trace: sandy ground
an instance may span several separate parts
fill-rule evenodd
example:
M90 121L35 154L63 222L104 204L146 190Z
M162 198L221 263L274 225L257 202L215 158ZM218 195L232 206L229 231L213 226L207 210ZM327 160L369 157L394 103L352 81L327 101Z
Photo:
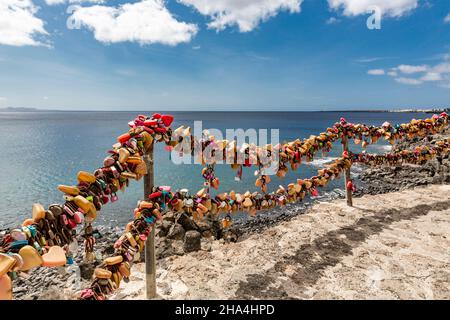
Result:
M158 297L162 299L450 299L450 185L433 185L384 195L366 196L354 200L354 208L347 207L344 200L318 204L304 214L236 243L226 244L214 240L210 251L202 251L158 261L157 272ZM121 288L112 299L144 299L144 264L133 265L131 282L122 284Z

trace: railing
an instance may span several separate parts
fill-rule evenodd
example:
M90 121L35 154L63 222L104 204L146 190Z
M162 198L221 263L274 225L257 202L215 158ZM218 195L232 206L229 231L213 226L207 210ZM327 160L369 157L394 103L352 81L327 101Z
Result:
M232 159L238 159L238 151L247 154L252 145L242 149L235 142L215 141L213 137L207 139L192 137L189 128L181 127L173 131L170 126L174 117L156 114L151 117L139 116L129 124L130 130L119 138L101 168L93 173L81 172L77 176L78 186L58 186L65 195L65 205L51 205L46 211L41 205L33 204L33 217L24 221L22 227L10 231L1 241L0 248L0 298L10 298L11 294L7 292L11 285L9 274L13 279L18 271L27 271L38 266L62 266L71 260L70 243L76 240L73 230L84 221L85 225L82 235L85 239L86 260L93 260L95 236L92 224L99 210L109 201L117 201L116 191L126 188L130 179L138 180L145 176L145 201L141 201L135 211L135 219L127 225L124 235L115 243L115 254L104 260L103 264L95 270L94 280L90 287L82 292L81 299L103 299L118 287L123 277L128 277L135 254L146 249L147 293L148 298L156 296L154 245L154 225L166 210L188 212L195 221L208 214L218 218L223 214L222 225L227 229L231 224L231 213L239 211L248 212L252 217L258 212L301 200L308 194L317 195L317 188L324 186L344 172L348 204L352 206L350 171L352 164L356 162L376 165L398 163L420 163L439 154L449 154L450 140L444 140L431 147L422 147L413 151L405 151L383 155L352 154L348 149L349 138L365 146L376 142L381 138L394 142L405 138L424 137L441 131L448 127L448 115L444 113L425 120L414 120L409 123L395 126L386 123L379 127L348 123L344 118L320 135L275 146L256 147L256 157L251 161L230 164L235 169L254 166L263 167L259 154L278 152L279 158L277 176L282 177L287 173L289 165L294 171L304 158L311 160L318 151L330 151L334 142L341 140L343 145L343 156L319 171L317 175L309 179L300 179L271 193L265 192L270 179L262 169L255 184L261 188L261 192L236 193L232 191L211 196L208 188L204 188L192 196L181 191L172 192L169 187L153 187L153 146L155 142L163 142L178 152L186 152L181 147L186 140L191 145L200 145L202 151L213 143L225 155L231 155ZM205 179L210 186L218 187L218 180L214 173L214 162L207 164Z

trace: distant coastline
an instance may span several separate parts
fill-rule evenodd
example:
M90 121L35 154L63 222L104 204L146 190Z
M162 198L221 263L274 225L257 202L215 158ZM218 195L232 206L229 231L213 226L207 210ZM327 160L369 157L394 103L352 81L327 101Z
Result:
M191 110L193 111L185 110L175 110L171 112L223 112L240 113L265 112L263 113L280 112L286 113L295 112L346 112L359 113L363 112L368 113L381 113L385 112L400 113L431 113L450 112L450 107L446 107L444 108L436 108L398 109L360 110L362 109L356 110L346 109L338 110L311 110L305 111L283 110L277 111L263 110L259 111L255 110L245 110L241 111L237 110L228 111L222 110ZM154 112L158 110L59 110L41 109L30 107L7 107L5 108L0 108L0 112Z
M38 112L53 111L51 110L39 109L35 108L19 107L8 107L6 108L0 108L0 112ZM58 111L60 110L56 110L54 111Z

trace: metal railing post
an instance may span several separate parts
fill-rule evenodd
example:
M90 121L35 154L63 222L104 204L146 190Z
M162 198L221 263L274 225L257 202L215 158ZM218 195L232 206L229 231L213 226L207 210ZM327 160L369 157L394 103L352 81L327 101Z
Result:
M153 227L151 232L146 241L145 246L145 262L146 284L146 299L152 299L156 297L156 266L155 243L155 227ZM153 153L154 155L153 149L154 143L144 156L144 160L146 164L148 172L144 177L144 196L146 200L151 193L154 185L154 180Z
M345 170L345 185L347 204L349 206L353 206L352 194L352 190L348 188L348 183L351 179L351 177L350 168L349 168ZM348 137L345 131L342 137L342 147L344 152L346 151L348 152L349 151L348 142Z

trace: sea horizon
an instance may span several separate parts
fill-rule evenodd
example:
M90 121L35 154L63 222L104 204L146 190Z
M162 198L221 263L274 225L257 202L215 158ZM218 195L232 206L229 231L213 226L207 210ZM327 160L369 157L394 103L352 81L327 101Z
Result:
M263 113L311 113L315 112L326 113L334 113L343 112L347 113L351 112L360 113L372 113L395 112L402 112L406 113L415 112L425 112L423 113L449 111L450 107L424 108L399 108L377 109L361 109L357 110L353 109L335 109L327 110L329 109L317 110L263 110L222 110L217 108L209 110L183 110L179 109L171 110L165 107L145 110L144 109L128 110L103 110L99 109L87 110L80 110L70 109L66 110L60 109L44 109L28 107L7 107L5 108L0 108L0 112L68 112L66 113L75 112L114 112L118 113L147 112L160 112L164 111L164 113L177 112L181 112L200 113L204 112L213 113L256 113L254 112Z

